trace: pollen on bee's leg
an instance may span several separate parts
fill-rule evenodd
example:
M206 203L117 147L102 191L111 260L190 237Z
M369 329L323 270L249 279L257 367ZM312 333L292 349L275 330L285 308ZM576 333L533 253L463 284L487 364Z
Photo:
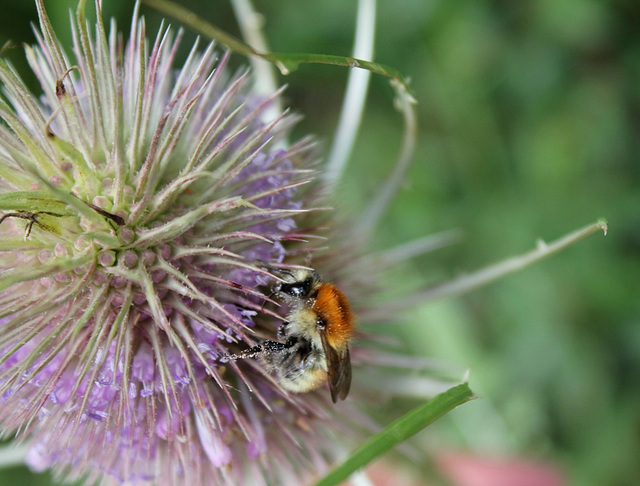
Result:
M264 341L260 346L263 352L267 354L273 354L278 353L290 347L288 344L274 341Z
M255 358L258 355L262 353L267 354L274 354L282 351L288 347L286 344L274 341L265 341L257 345L249 348L239 353L222 356L220 359L221 362L226 362L241 359Z
M261 345L256 345L236 354L223 355L219 360L224 363L226 362L233 361L240 359L254 358L263 351Z
M284 322L278 327L277 332L277 338L283 340L285 339L288 333L287 331L289 324L289 322Z

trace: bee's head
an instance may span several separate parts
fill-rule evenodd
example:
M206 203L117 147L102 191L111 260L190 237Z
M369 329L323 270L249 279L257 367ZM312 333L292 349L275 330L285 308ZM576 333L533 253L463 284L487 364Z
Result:
M278 293L295 298L307 298L320 282L319 275L314 271L303 269L297 269L290 272L283 272L282 277L284 281L275 285L273 290Z

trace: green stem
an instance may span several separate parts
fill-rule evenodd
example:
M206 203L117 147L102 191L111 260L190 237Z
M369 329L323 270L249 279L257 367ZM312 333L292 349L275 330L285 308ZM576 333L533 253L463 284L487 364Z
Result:
M455 279L405 298L396 300L391 304L393 308L404 309L440 298L460 295L484 286L505 276L523 269L543 259L555 254L596 233L601 232L606 236L608 229L607 221L601 219L594 223L577 230L549 243L539 240L535 249L524 254L504 260L467 275Z
M408 92L407 84L398 70L389 66L348 56L343 56L307 53L290 53L260 52L237 38L214 26L186 8L169 0L141 0L146 4L159 11L172 17L207 37L215 40L237 53L248 57L256 56L274 63L285 76L296 69L302 63L325 64L364 69L380 75L394 79Z

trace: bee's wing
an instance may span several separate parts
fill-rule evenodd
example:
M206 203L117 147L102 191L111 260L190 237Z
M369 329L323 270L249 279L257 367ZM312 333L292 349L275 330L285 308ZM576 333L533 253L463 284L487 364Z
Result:
M350 389L352 375L351 370L350 353L347 346L341 353L335 350L328 342L325 332L321 332L321 338L324 352L326 357L328 373L328 378L331 395L333 403L337 402L338 397L343 400L347 397Z

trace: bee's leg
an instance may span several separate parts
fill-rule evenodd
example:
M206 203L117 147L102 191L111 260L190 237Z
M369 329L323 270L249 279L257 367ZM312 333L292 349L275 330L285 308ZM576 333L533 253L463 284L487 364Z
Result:
M285 321L278 327L276 336L279 340L283 341L287 338L288 334L287 329L289 325L289 322Z
M242 359L253 358L262 352L262 348L260 344L252 347L248 348L237 354L231 354L222 356L220 359L222 362L226 362L234 360Z
M223 356L220 358L222 362L226 362L241 359L254 358L260 354L273 354L281 352L289 348L292 344L288 342L284 343L273 341L264 341L257 345L244 350L237 354L232 354Z

